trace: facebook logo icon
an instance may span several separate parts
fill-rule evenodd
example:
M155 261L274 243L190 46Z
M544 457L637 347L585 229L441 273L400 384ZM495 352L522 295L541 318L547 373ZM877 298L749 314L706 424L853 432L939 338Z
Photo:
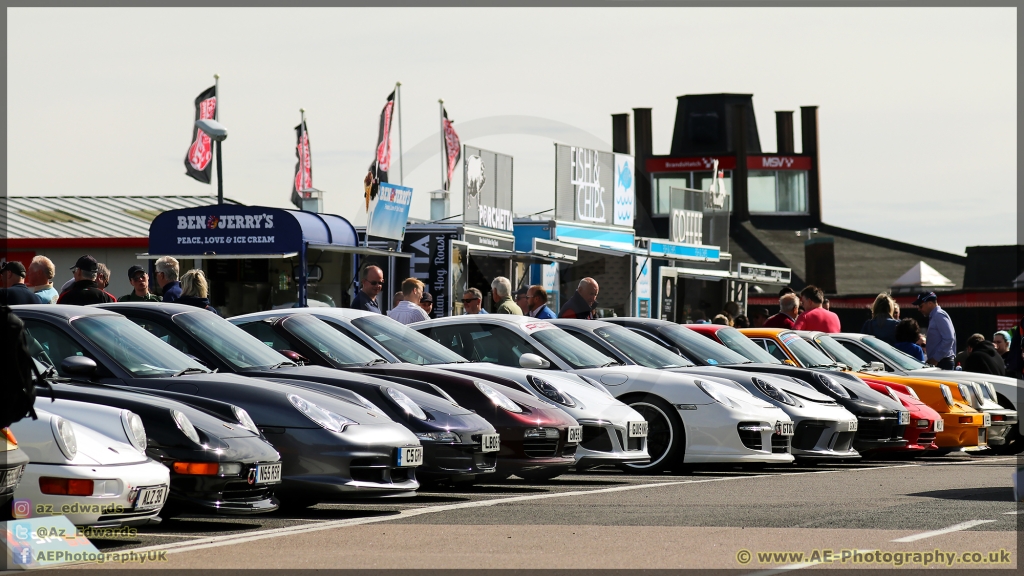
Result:
M25 546L17 550L12 554L14 563L20 565L27 565L33 562L31 547Z

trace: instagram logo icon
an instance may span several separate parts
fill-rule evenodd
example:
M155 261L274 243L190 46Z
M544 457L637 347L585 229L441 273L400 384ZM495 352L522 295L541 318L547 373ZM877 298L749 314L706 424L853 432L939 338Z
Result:
M14 500L12 504L12 514L15 519L27 518L31 517L32 507L31 501L27 499L22 499L18 500Z

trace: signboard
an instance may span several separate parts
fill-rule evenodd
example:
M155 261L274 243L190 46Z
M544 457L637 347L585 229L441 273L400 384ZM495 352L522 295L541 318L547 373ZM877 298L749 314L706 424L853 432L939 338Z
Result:
M738 278L745 281L784 284L789 284L791 280L791 269L787 268L745 263L738 263L737 274Z
M649 258L637 256L635 264L635 268L636 286L635 290L636 296L635 315L640 318L651 318L651 270Z
M434 305L431 316L436 318L445 316L451 304L452 295L449 277L452 273L451 268L457 265L450 260L456 256L450 252L450 241L459 239L457 231L445 232L417 232L408 233L403 243L403 251L411 254L409 261L409 276L421 280L425 285L425 291L430 293L434 299ZM466 262L464 253L458 257L458 264L464 272ZM458 293L454 298L461 298L462 293Z
M632 156L615 154L592 149L556 144L555 220L615 226L632 227L635 196L635 161ZM616 198L622 203L617 205ZM617 213L616 206L621 208Z
M649 256L655 258L663 258L673 260L690 260L716 262L720 261L720 249L716 246L712 246L676 243L655 240L651 240L648 247Z
M750 170L793 170L810 171L812 162L810 156L747 156L747 168Z
M378 194L372 199L368 210L366 235L401 241L404 237L408 215L411 206L412 188L386 183L379 183Z
M467 229L464 232L464 241L472 246L488 249L507 251L514 251L515 247L515 243L514 238L501 236Z
M150 228L149 252L156 255L169 254L175 255L186 254L204 255L227 254L267 254L295 252L303 237L301 228L297 220L285 211L273 208L222 204L177 210L163 213L155 218Z
M470 146L464 146L464 164L463 224L513 232L513 157Z
M673 208L671 213L670 224L670 239L674 242L697 244L703 244L703 212L678 209Z
M645 165L649 173L668 172L711 172L717 159L719 170L731 170L736 168L735 156L726 156L724 157L703 157L681 158L650 158L646 161Z
M1004 330L1009 331L1019 324L1020 316L1016 314L996 314L996 330L999 331Z
M447 313L454 316L463 314L464 306L461 299L469 287L468 282L468 269L469 251L467 243L456 240L449 240L449 273L448 277L449 283L449 296L450 308ZM440 317L444 315L446 310L435 303L433 317Z
M722 179L716 179L714 183L716 190L712 191L673 187L669 187L670 213L670 238L671 242L713 246L723 251L728 251L729 243L729 212L727 208L730 200L722 185Z

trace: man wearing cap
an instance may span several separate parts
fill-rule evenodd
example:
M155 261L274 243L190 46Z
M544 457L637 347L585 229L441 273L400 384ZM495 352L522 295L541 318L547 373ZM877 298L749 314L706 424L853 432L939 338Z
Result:
M147 271L139 265L135 265L130 267L128 274L129 279L134 289L128 294L119 298L119 302L138 302L145 301L160 302L161 298L149 292L149 279Z
M32 291L25 284L26 270L23 264L17 261L7 261L0 270L0 280L3 288L0 292L0 303L10 306L24 304L38 304L39 300Z
M921 293L913 303L919 310L924 317L928 318L928 325L926 334L927 348L927 363L945 370L954 370L954 360L956 353L956 335L952 322L948 315L937 303L937 295L933 292L927 293Z
M420 300L419 304L422 309L427 313L428 317L432 314L434 304L432 295L428 292L424 292Z
M66 290L62 293L58 300L57 304L80 305L85 305L116 302L115 298L100 288L96 281L98 276L98 263L95 258L88 255L79 258L72 270L75 282Z

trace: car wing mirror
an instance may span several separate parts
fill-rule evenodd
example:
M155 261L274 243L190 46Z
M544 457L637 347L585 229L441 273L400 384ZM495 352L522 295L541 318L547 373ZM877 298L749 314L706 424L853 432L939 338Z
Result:
M877 361L873 361L869 363L868 368L869 371L874 371L881 372L885 371L885 365L881 362Z
M529 369L550 368L550 362L538 355L530 353L526 353L520 356L519 361L520 367Z
M83 356L70 356L61 361L61 371L69 375L90 377L95 375L98 368L97 364L93 359Z
M309 361L307 358L296 352L291 350L283 350L279 352L290 360L301 366L306 365Z

